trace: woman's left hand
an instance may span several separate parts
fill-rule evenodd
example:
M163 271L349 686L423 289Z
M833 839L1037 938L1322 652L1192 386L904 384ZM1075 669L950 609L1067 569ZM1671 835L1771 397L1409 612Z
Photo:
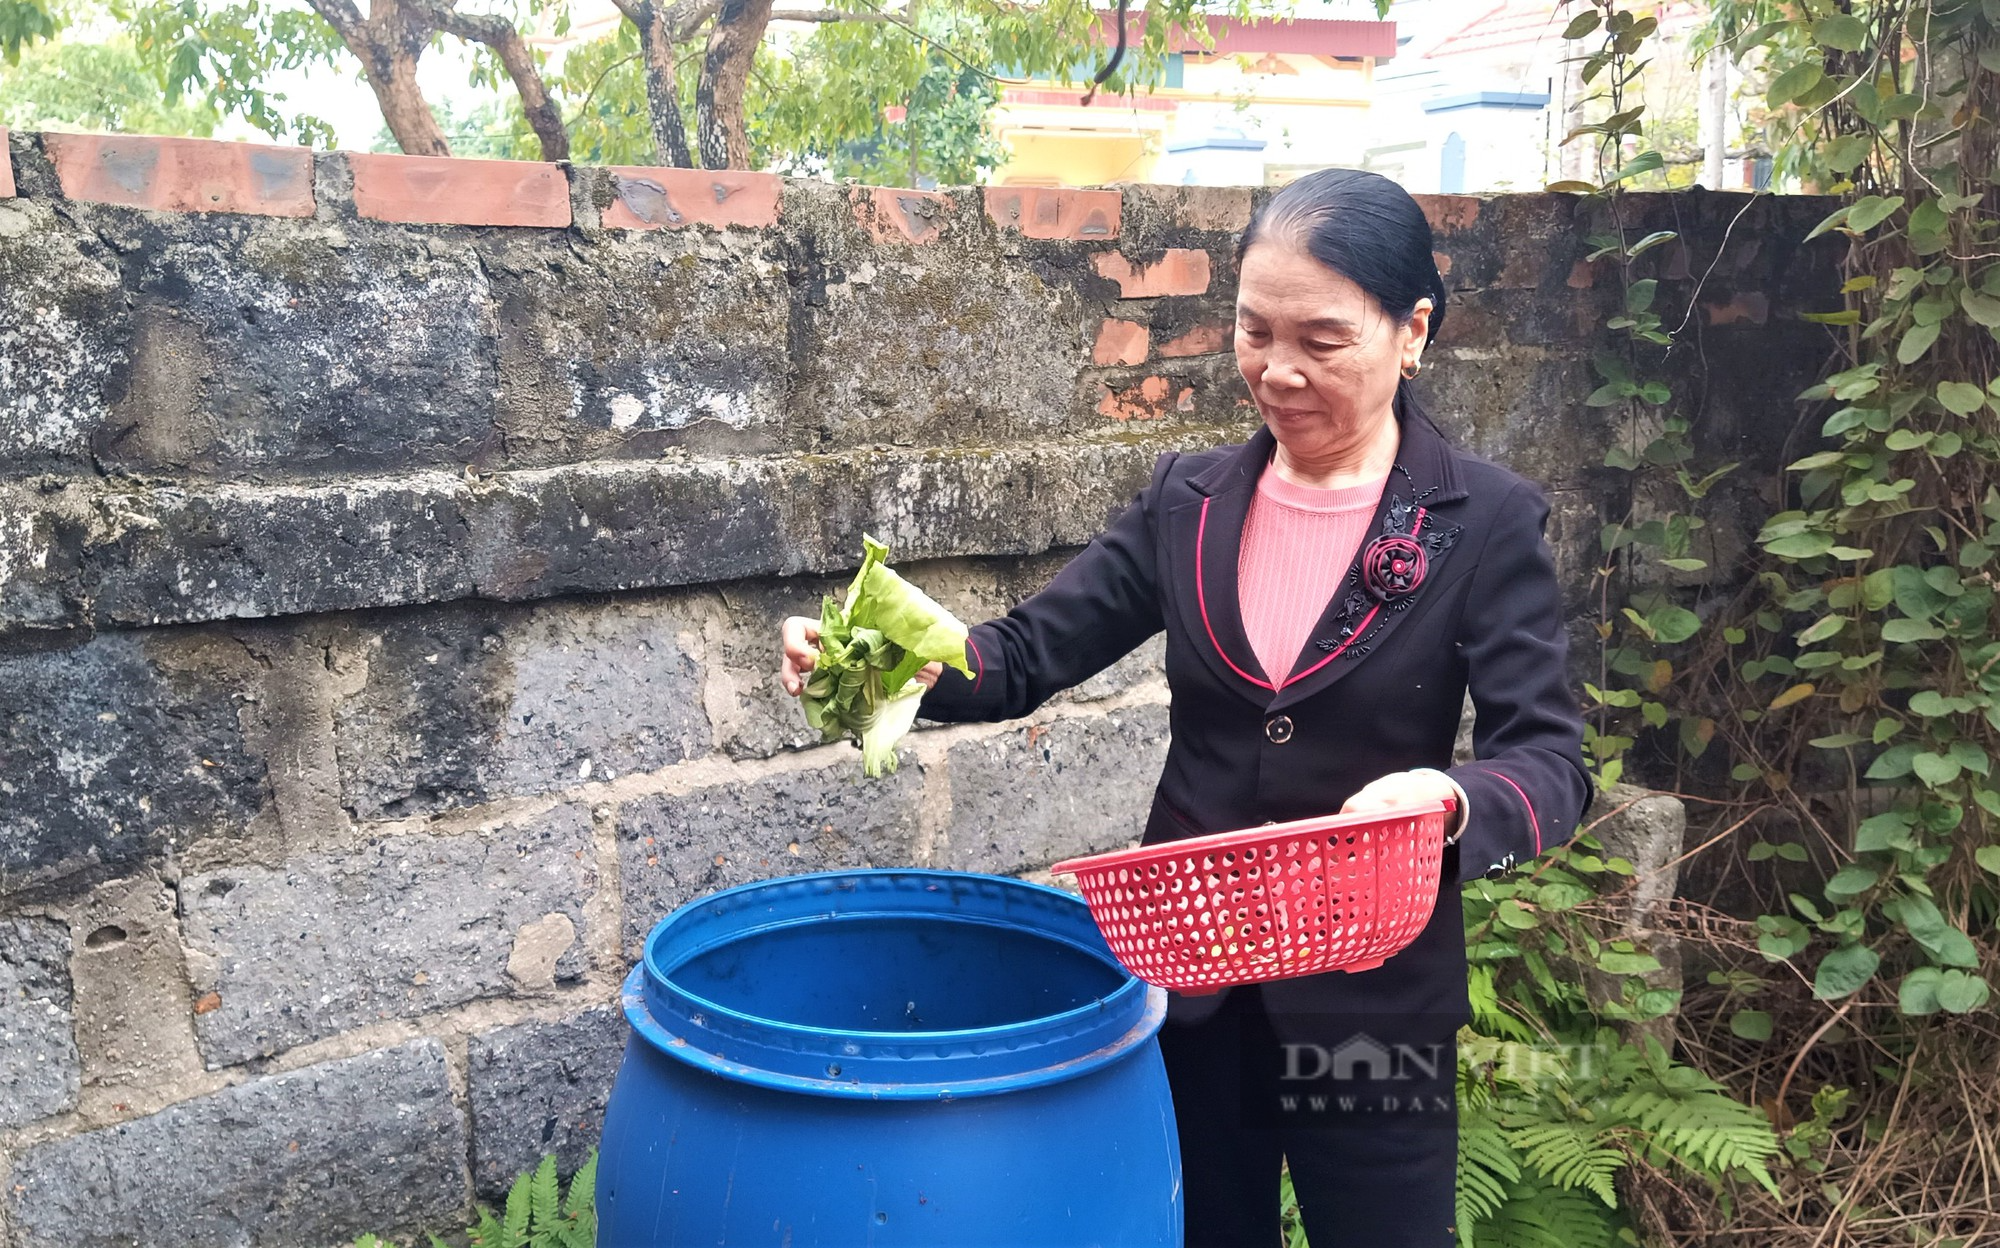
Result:
M1364 813L1430 801L1445 801L1457 806L1457 791L1446 776L1435 770L1414 770L1390 774L1373 781L1351 797L1341 809L1340 814ZM1455 826L1456 815L1446 826Z

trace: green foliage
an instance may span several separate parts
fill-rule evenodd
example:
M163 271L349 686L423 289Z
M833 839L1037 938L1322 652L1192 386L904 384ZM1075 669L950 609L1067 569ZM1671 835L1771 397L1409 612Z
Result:
M1733 57L1764 90L1766 109L1755 119L1784 176L1843 200L1801 240L1845 249L1846 274L1837 299L1805 318L1824 327L1839 361L1801 399L1810 406L1788 475L1756 490L1777 504L1733 579L1750 583L1734 600L1691 604L1665 573L1700 570L1685 502L1700 498L1722 469L1694 468L1686 427L1655 407L1671 395L1649 387L1647 351L1675 332L1647 319L1658 296L1625 231L1607 232L1605 256L1622 256L1627 308L1607 325L1625 340L1599 357L1592 404L1624 415L1629 435L1606 464L1629 475L1647 510L1606 527L1599 633L1604 645L1589 744L1601 777L1612 780L1640 742L1676 759L1683 780L1727 784L1734 824L1713 838L1774 911L1755 918L1754 949L1886 1055L1911 1053L1928 1020L1991 1010L2000 868L2000 628L1994 620L1994 551L2000 532L2000 244L1989 119L2000 107L2000 3L1716 0L1704 44ZM1615 98L1626 49L1600 6L1568 34L1598 40L1586 66L1607 88L1604 119L1578 136L1619 147L1581 190L1616 223L1622 175L1644 157L1642 118ZM1799 999L1749 978L1729 990L1709 1030L1752 1046L1799 1048L1797 1037L1774 1038L1774 1011ZM1811 1175L1835 1141L1848 1090L1830 1085L1813 1091L1810 1115L1786 1127L1781 1177ZM1556 1027L1573 998L1532 978L1537 990L1510 1003L1523 1022ZM1490 929L1511 934L1546 926L1531 899L1495 904ZM1487 1180L1467 1187L1494 1200L1517 1182L1486 1132ZM1909 1177L1860 1166L1870 1199L1897 1201ZM1662 1101L1625 1101L1647 1129L1675 1126ZM1695 1162L1745 1157L1727 1132L1696 1149ZM1830 1188L1793 1197L1860 1211L1863 1195ZM1781 1104L1800 1064L1836 1019L1829 1017L1777 1084ZM1731 840L1730 831L1773 815L1758 834ZM1845 1131L1850 1149L1883 1125Z
M597 1234L594 1199L597 1158L594 1152L572 1178L565 1194L560 1183L554 1156L545 1154L536 1170L517 1176L506 1197L499 1218L483 1206L478 1212L478 1223L466 1231L469 1248L593 1248ZM355 1240L352 1248L398 1248L395 1244L366 1233ZM431 1248L446 1248L444 1241L435 1235L427 1236Z
M148 72L129 35L118 34L95 42L60 36L27 49L11 64L0 68L0 124L19 129L74 129L209 137L223 118L203 102L184 99L170 103L156 78Z
M1675 395L1664 366L1664 351L1676 342L1659 302L1658 264L1680 237L1672 230L1640 231L1628 222L1623 196L1640 179L1661 171L1666 158L1649 143L1657 126L1636 94L1649 63L1641 54L1657 27L1656 18L1603 0L1577 13L1562 34L1573 43L1599 119L1575 127L1563 142L1588 144L1597 170L1594 180L1557 183L1554 189L1580 192L1602 228L1590 237L1586 263L1614 268L1623 294L1621 313L1605 322L1617 344L1594 354L1592 365L1600 383L1584 402L1618 417L1624 434L1606 455L1605 466L1629 477L1628 511L1601 531L1599 678L1584 687L1593 707L1584 735L1587 755L1605 787L1622 779L1627 754L1645 732L1665 729L1675 718L1670 707L1671 687L1681 675L1682 647L1699 633L1703 623L1674 590L1672 577L1702 572L1709 565L1697 547L1706 522L1691 509L1737 468L1736 464L1695 466L1690 420L1670 410ZM1702 717L1681 717L1677 729L1680 742L1694 755L1704 751L1716 725Z
M64 24L62 17L44 0L0 0L0 58L10 65L16 64L23 49L39 41L53 38Z
M329 26L310 10L263 3L259 0L112 0L111 11L129 33L135 50L171 108L191 97L218 114L238 116L273 138L308 145L333 146L335 137L329 122L290 107L287 95L268 86L275 75L312 66L341 66L347 51Z
M1051 0L1028 6L986 4L981 0L931 0L922 6L853 5L854 19L819 23L805 37L769 39L760 47L744 99L754 164L779 171L912 184L973 182L1003 157L986 123L1004 81L1085 82L1110 58L1093 0ZM114 0L116 17L131 34L132 47L171 109L186 99L216 115L240 117L272 137L328 147L335 139L328 122L296 107L273 84L279 74L311 67L361 74L362 60L303 0ZM554 70L533 52L576 159L595 163L646 164L657 160L647 100L645 65L635 27L623 21L609 35L569 48ZM511 80L490 47L471 43L471 85L495 90L494 102L440 118L449 143L462 154L537 158L542 154ZM1157 85L1164 77L1172 26L1205 32L1210 10L1196 0L1167 0L1140 10L1135 41L1100 89L1114 95ZM46 0L0 0L0 53L13 60L21 48L51 37L63 22ZM514 0L496 10L524 32L546 23L558 36L568 30L568 7L552 0ZM694 72L713 26L694 28L676 50L675 74L683 116L694 117ZM1289 9L1273 0L1234 0L1213 12L1245 17ZM447 37L421 30L403 49L413 60Z
M944 50L978 33L970 24L945 14L921 19L923 27L937 42L913 40L905 28L885 23L832 23L820 27L787 58L772 57L767 73L752 82L752 143L779 171L803 174L816 172L883 185L970 184L999 163L1003 152L987 130L986 117L1000 96L993 77Z
M1767 915L1765 955L1775 961L1808 958L1815 997L1844 1001L1887 979L1904 1014L1973 1011L1991 1001L1978 935L1990 952L1994 881L1978 864L2000 858L2000 787L1992 773L2000 732L2000 636L1993 612L1992 552L2000 536L2000 494L1992 484L2000 451L2000 264L1994 264L2000 224L1983 206L1994 172L1990 145L1955 144L1951 118L1990 110L2000 42L1996 6L1956 3L1931 10L1898 0L1821 11L1810 25L1777 24L1761 2L1729 1L1716 7L1715 30L1742 57L1757 51L1771 70L1772 125L1787 138L1787 163L1800 175L1851 197L1811 232L1849 240L1841 304L1816 318L1840 330L1844 361L1801 399L1816 406L1821 445L1790 464L1792 503L1763 525L1757 628L1734 634L1742 701L1772 705L1790 688L1806 688L1800 727L1751 718L1731 744L1739 779L1772 793L1771 779L1804 774L1854 776L1853 827L1816 900L1797 905L1806 922ZM1927 47L1918 58L1887 55L1909 40Z
M1703 1184L1722 1202L1740 1182L1775 1190L1770 1164L1781 1155L1779 1141L1761 1110L1741 1103L1700 1072L1674 1061L1651 1036L1628 1037L1608 1023L1644 1024L1676 1009L1679 994L1659 983L1660 962L1629 939L1607 934L1590 914L1593 901L1627 881L1634 869L1586 836L1538 861L1532 873L1473 884L1464 895L1473 1025L1461 1035L1459 1084L1460 1136L1458 1228L1463 1247L1626 1244L1636 1242L1613 1183L1621 1171L1638 1164Z

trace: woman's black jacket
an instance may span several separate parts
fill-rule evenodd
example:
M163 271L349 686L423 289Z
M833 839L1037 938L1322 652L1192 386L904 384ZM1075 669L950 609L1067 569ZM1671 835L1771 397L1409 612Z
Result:
M1524 863L1572 835L1592 792L1581 754L1581 722L1568 683L1560 593L1543 529L1549 508L1540 490L1520 477L1452 447L1415 404L1399 400L1400 449L1370 534L1415 534L1425 550L1428 571L1414 589L1383 604L1364 590L1358 560L1319 620L1290 679L1274 690L1246 638L1236 596L1239 547L1254 489L1275 445L1265 428L1246 443L1195 454L1166 453L1136 501L1036 594L1005 615L971 629L972 679L948 670L921 704L925 719L990 722L1023 716L1165 630L1172 742L1143 833L1148 843L1336 812L1355 791L1384 774L1419 767L1445 769L1467 795L1469 816L1457 844L1447 850L1435 915L1414 943L1376 970L1304 977L1261 986L1271 1016L1430 1016L1448 1031L1466 1017L1466 969L1458 884ZM1474 763L1449 765L1467 687L1475 708ZM1206 1016L1221 998L1175 996L1170 1019Z

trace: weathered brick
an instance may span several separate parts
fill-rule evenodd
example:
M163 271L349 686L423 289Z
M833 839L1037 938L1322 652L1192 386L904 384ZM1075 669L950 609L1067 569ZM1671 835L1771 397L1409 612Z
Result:
M205 837L238 834L267 801L265 762L246 745L237 711L239 684L200 655L206 641L198 636L105 635L71 648L0 657L0 826L0 892L104 865L128 863L163 851L170 842L184 850Z
M1421 194L1414 197L1437 234L1450 235L1471 229L1479 220L1483 202L1480 198L1468 195L1443 195Z
M0 637L46 635L59 636L72 630L88 613L88 588L81 582L81 562L97 526L97 503L84 483L43 478L39 483L0 483Z
M517 1175L535 1168L544 1154L555 1154L561 1174L574 1174L601 1137L604 1113L630 1031L619 1007L607 1005L555 1022L530 1021L475 1035L468 1042L467 1060L475 1190L483 1197L501 1197Z
M489 462L510 467L540 467L590 460L649 460L670 449L725 456L782 450L797 437L788 431L806 421L790 407L791 377L797 366L789 337L792 291L784 272L756 258L764 239L733 229L719 237L705 227L651 231L609 231L579 254L554 254L511 232L488 242L487 252L498 315L500 437ZM765 175L679 170L686 177L752 179ZM757 191L755 182L728 202L734 204Z
M77 1041L87 1087L148 1089L168 1079L201 1069L194 1043L185 961L172 886L150 872L105 883L69 911L74 952L69 964L75 983Z
M93 433L92 451L103 467L140 476L286 478L310 471L349 474L443 465L454 471L494 454L497 308L485 264L467 240L440 240L414 256L405 242L327 225L264 225L208 246L194 245L186 222L176 222L133 269L134 304L126 332L132 365L108 390L112 410Z
M635 957L646 932L678 906L719 889L780 875L831 869L910 865L915 849L922 770L906 752L896 773L872 780L863 775L859 751L843 744L827 752L838 761L827 767L634 800L619 811L617 831L627 954Z
M609 168L612 198L603 215L604 227L626 229L679 228L690 226L761 228L777 224L784 181L773 175L735 170L713 171L651 166Z
M1116 710L1103 717L1077 717L1015 728L996 736L953 745L947 759L953 813L943 865L958 869L1010 875L1069 857L1110 850L1135 841L1141 833L1169 738L1165 706L1142 706Z
M608 464L504 474L483 491L471 520L472 559L481 594L504 600L532 599L565 592L725 580L745 574L799 570L796 536L788 535L777 496L788 494L786 475L793 465L777 460L748 458L740 460L645 464Z
M567 181L560 166L552 163L373 153L345 153L352 175L355 210L363 217L398 223L567 227L572 219Z
M203 491L138 487L106 497L105 507L131 525L103 554L96 588L98 618L106 624L135 625L332 610L469 596L475 588L465 527L470 488L462 475L437 472L413 472L382 480L352 479L331 484L217 488Z
M62 923L36 918L0 919L0 1128L16 1126L66 1111L76 1104L82 1075L73 1024L73 995L69 964L72 940Z
M54 163L66 198L169 212L217 212L306 218L314 213L312 154L305 148L143 135L111 135L49 132L43 136L44 148Z
M987 215L1001 229L1017 231L1032 239L1070 239L1082 241L1109 241L1119 235L1122 198L1118 191L1110 191L988 186L983 190Z
M1233 326L1213 323L1199 325L1163 344L1159 353L1166 358L1177 358L1218 353L1231 349L1233 336Z
M1475 359L1455 359L1450 351L1429 352L1419 386L1425 409L1436 414L1442 428L1460 445L1478 455L1491 458L1544 485L1559 487L1575 482L1589 467L1575 454L1577 445L1603 446L1612 435L1609 409L1583 407L1562 397L1586 393L1597 384L1587 358L1536 352L1480 352Z
M1107 318L1101 323L1092 352L1093 363L1100 366L1144 364L1149 348L1149 330L1145 324L1113 318Z
M691 622L669 602L627 600L617 603L551 603L532 611L446 608L411 612L346 639L337 648L343 662L366 675L363 683L333 713L343 803L362 819L394 817L508 796L533 795L637 771L649 771L708 752L711 732L703 709L701 669L683 646L681 633Z
M999 446L1011 442L1044 442L1087 423L1074 398L1074 363L1081 363L1078 345L1091 340L1104 309L1085 300L1076 281L1047 281L1028 265L955 246L917 262L890 263L873 248L857 248L845 259L845 281L828 283L795 317L794 384L788 399L800 419L795 437L824 447L907 446Z
M822 735L807 724L797 699L785 693L778 682L778 631L783 618L794 615L818 617L823 596L843 594L852 576L838 573L831 577L791 577L737 582L688 604L699 608L704 699L715 734L715 747L733 758L760 758L820 743ZM918 583L934 588L928 565L915 568L891 553L900 571L926 578Z
M194 991L221 998L205 1011L197 1004L196 1034L204 1059L213 1068L274 1054L300 1043L387 1018L412 1017L475 999L506 995L514 989L508 966L523 928L559 914L575 934L554 965L556 979L574 979L587 968L583 903L597 887L588 811L562 805L524 825L458 836L387 836L361 849L320 852L295 859L282 868L238 868L185 877L178 887Z
M1118 421L1162 419L1172 411L1187 412L1194 410L1194 392L1192 387L1163 376L1148 376L1135 385L1114 389L1107 385L1100 387L1101 395L1097 409L1100 414Z
M945 217L951 209L951 199L942 193L898 188L854 187L851 194L854 219L876 243L931 243L939 237Z
M105 389L125 365L127 304L119 263L93 241L67 229L47 202L26 199L10 202L0 217L0 350L0 476L65 469L89 474L90 437L108 413ZM0 577L9 562L0 555Z
M849 455L595 464L497 474L488 481L434 471L323 484L227 485L194 490L74 482L73 509L87 521L49 567L25 582L0 566L0 632L10 627L147 625L339 610L470 598L514 600L852 567L864 530L892 542L910 558L1027 553L1088 540L1147 477L1159 452L1203 448L1241 435L1230 401L1241 384L1225 366L1212 377L1198 367L1175 379L1171 407L1223 425L1164 429L1157 436L964 450L858 452ZM9 496L26 493L0 486L0 524L9 522ZM19 585L25 619L12 615Z
M1744 325L1763 326L1769 319L1770 301L1767 295L1759 291L1745 291L1736 294L1726 301L1710 302L1704 301L1701 305L1704 321L1713 326Z
M1157 260L1137 261L1119 252L1105 252L1092 255L1092 265L1100 276L1117 282L1122 299L1151 298L1165 296L1190 296L1207 293L1211 278L1210 256L1205 249L1169 248Z
M7 1191L19 1248L188 1248L189 1244L281 1248L349 1241L362 1231L396 1235L463 1226L465 1130L451 1099L442 1046L425 1039L226 1088L127 1123L33 1146L18 1156Z
M1136 224L1148 240L1169 238L1175 234L1188 231L1237 235L1246 230L1252 214L1253 192L1248 187L1204 187L1151 184L1129 184L1122 188L1128 236Z

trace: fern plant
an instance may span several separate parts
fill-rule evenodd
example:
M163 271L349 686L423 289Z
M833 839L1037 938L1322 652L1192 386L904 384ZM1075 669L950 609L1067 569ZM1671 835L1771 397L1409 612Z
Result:
M1779 1141L1761 1110L1737 1101L1700 1072L1676 1062L1651 1037L1636 1045L1606 1027L1585 1043L1534 1043L1469 1035L1463 1041L1459 1079L1460 1132L1457 1222L1461 1248L1605 1248L1638 1242L1621 1211L1614 1179L1635 1161L1705 1182L1719 1203L1728 1204L1730 1180L1750 1180L1776 1194L1769 1165L1780 1153Z
M478 1211L478 1223L466 1231L469 1248L594 1248L596 1233L594 1192L597 1157L594 1149L583 1167L571 1178L566 1195L562 1189L553 1155L545 1155L535 1170L518 1176L511 1185L498 1218L483 1206ZM398 1248L394 1243L366 1233L355 1240L352 1248ZM434 1234L427 1236L430 1248L450 1248L445 1241Z
M1703 1184L1726 1206L1734 1184L1749 1182L1776 1193L1770 1165L1781 1156L1781 1145L1762 1109L1742 1103L1695 1069L1679 1063L1651 1036L1628 1037L1607 1024L1642 1024L1675 1008L1679 993L1653 982L1660 963L1628 939L1603 934L1588 914L1591 900L1622 885L1634 869L1586 834L1514 877L1476 883L1464 892L1472 1024L1461 1034L1458 1091L1460 1130L1457 1224L1461 1248L1588 1248L1637 1243L1614 1184L1621 1172L1637 1164ZM1589 967L1598 980L1588 989L1580 970Z

